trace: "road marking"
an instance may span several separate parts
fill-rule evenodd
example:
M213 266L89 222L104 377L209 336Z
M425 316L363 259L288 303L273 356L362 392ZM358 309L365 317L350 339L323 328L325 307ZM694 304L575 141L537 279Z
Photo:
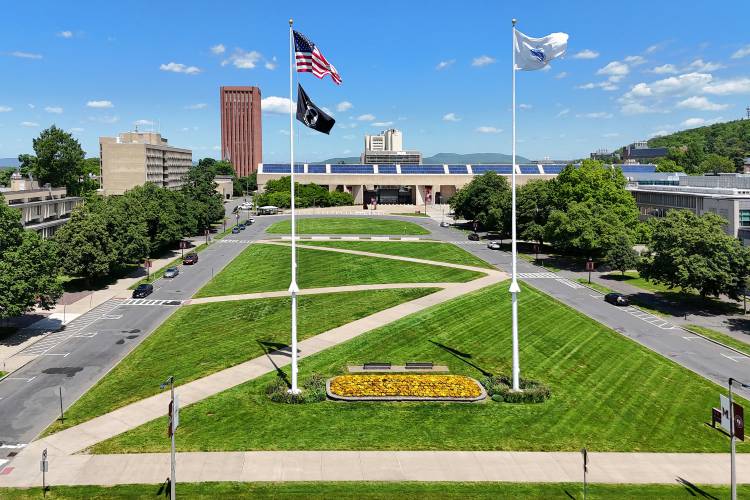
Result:
M589 294L591 297L596 298L598 299L602 297L602 295L600 294L596 295L598 294Z
M554 279L559 280L565 278L560 278L557 274L550 272L524 272L520 273L516 273L519 278L532 279Z
M76 338L91 338L97 335L99 333L95 331L93 332L86 332L73 336Z
M46 353L40 355L42 356L59 356L66 357L71 353L67 352L69 353Z
M14 377L5 377L4 380L22 380L28 382L26 383L30 382L36 378L36 376L34 376L30 378Z
M24 447L27 445L24 443L19 443L14 445L12 444L0 444L0 449L19 449Z
M181 305L185 301L180 300L168 299L125 299L122 304L124 306L157 306L166 305L177 306Z
M577 283L572 281L565 278L556 278L555 281L559 282L574 289L578 289L583 288L583 286Z
M733 359L736 357L725 355L724 353L720 353L722 356L726 358L731 360L736 363L738 362L737 359Z
M692 341L694 339L699 339L703 337L695 336L684 336L681 338L688 340L688 341Z
M641 320L659 328L666 330L675 328L675 325L667 321L652 314L643 311L631 306L624 309L623 310L629 314Z
M124 316L120 314L121 315L103 315L101 319L110 320L117 320L122 318Z

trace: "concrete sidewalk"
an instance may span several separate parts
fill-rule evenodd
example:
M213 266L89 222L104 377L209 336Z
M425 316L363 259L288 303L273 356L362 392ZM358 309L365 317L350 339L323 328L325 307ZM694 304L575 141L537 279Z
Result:
M209 452L177 453L176 482L240 481L449 481L472 482L492 481L509 482L582 482L582 460L580 452L431 451L256 451L252 452ZM729 454L627 453L589 453L588 482L595 483L646 484L651 483L673 484L681 479L696 484L727 484L729 480ZM53 485L75 485L160 484L170 475L170 455L164 454L103 455L75 455L50 458L46 482ZM28 487L41 485L38 457L26 457L16 465L29 473L0 475L0 487ZM737 457L738 483L750 483L750 455L742 454Z

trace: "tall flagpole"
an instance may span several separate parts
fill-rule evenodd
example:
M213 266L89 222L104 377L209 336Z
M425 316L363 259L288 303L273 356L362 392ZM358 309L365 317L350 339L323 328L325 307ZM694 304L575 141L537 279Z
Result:
M516 31L515 27L517 20L512 18L512 214L511 218L512 228L512 279L509 291L512 295L512 355L513 359L512 376L512 388L515 392L520 390L520 385L519 381L520 375L519 358L518 335L518 312L517 295L520 291L517 279L516 212L516 70L515 55Z
M291 296L291 387L289 392L297 395L300 391L297 384L298 367L297 352L297 294L299 290L297 283L296 244L295 200L294 149L294 115L293 92L293 72L295 68L293 37L293 19L289 19L289 26L290 53L289 60L289 89L290 111L290 160L291 182L291 282L289 287L289 291Z

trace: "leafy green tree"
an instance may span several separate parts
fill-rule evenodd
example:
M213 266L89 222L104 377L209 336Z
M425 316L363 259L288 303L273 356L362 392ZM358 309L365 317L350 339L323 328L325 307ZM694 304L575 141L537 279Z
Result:
M235 170L231 162L224 160L220 160L222 161L217 161L214 165L214 169L215 175L224 175L235 176Z
M537 241L541 246L544 242L544 228L548 220L551 208L550 205L551 185L549 180L531 180L517 189L517 226L518 236L521 240L532 241Z
M295 207L303 208L313 206L339 206L352 205L355 201L350 193L336 192L329 192L327 188L314 183L306 184L295 183ZM291 205L291 176L285 176L278 179L267 182L264 192L255 196L255 202L256 206L272 205L288 209Z
M6 319L21 315L38 306L44 309L50 309L62 294L62 288L57 281L58 267L57 247L54 242L42 240L36 232L24 230L20 222L20 212L8 206L0 194L0 319Z
M10 184L10 178L13 173L16 170L12 168L1 168L0 171L0 186L4 186L8 187Z
M683 172L686 171L673 160L668 158L662 158L657 161L656 172Z
M191 211L195 219L198 231L202 231L206 229L210 228L211 224L222 220L224 216L224 210L222 196L216 190L217 184L213 181L215 174L212 168L205 168L199 166L189 169L185 184L181 190L187 201L187 210Z
M234 180L233 185L234 196L241 196L245 193L252 193L258 189L257 184L257 173L253 172L253 173L245 177L239 177Z
M734 162L728 158L712 153L706 155L698 167L699 173L732 173L736 171L736 168Z
M616 207L598 204L589 200L582 202L575 202L569 203L566 210L553 209L545 227L545 236L548 242L564 253L577 254L590 257L602 255L606 249L612 246L617 236L621 234L627 234L629 230Z
M725 294L734 299L738 299L750 272L750 249L743 247L737 239L725 233L724 228L728 221L715 214L709 213L699 216L688 210L671 210L656 223L649 247L649 255L639 264L639 271L643 277L666 285L672 288L678 287L688 290L696 290L703 296Z
M69 222L61 227L55 234L54 239L58 244L61 269L66 275L85 277L87 282L107 275L118 266L118 254L116 243L108 230L106 217L101 211L87 205L75 209Z
M475 176L470 183L460 189L456 193L449 201L450 206L457 215L467 220L476 221L488 230L506 233L510 227L511 203L511 193L510 186L506 178L493 172L488 172L480 176Z
M150 254L154 255L158 254L180 240L184 234L181 220L181 208L176 205L177 198L172 191L161 188L152 183L147 183L142 186L138 186L128 191L124 197L128 207L127 211L136 220L142 221L145 225Z
M617 234L614 239L611 246L607 249L604 257L604 261L611 269L618 270L624 275L625 271L637 268L639 260L639 255L633 248L632 240L625 234Z
M79 180L83 173L83 163L85 156L80 144L71 134L53 125L47 129L43 130L37 138L33 140L33 148L35 152L35 159L30 158L28 154L19 156L22 165L32 172L41 183L49 183L54 186L65 186L70 193L77 194L81 192L81 186Z

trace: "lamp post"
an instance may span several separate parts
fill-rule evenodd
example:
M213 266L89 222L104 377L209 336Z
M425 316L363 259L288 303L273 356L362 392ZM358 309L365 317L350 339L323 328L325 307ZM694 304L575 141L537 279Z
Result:
M170 486L170 499L175 500L175 486L176 478L175 474L176 466L175 443L175 423L176 413L174 387L174 376L170 376L167 380L160 385L160 389L164 389L168 384L170 387L170 396L171 396L169 409L169 435L171 439L171 463Z

